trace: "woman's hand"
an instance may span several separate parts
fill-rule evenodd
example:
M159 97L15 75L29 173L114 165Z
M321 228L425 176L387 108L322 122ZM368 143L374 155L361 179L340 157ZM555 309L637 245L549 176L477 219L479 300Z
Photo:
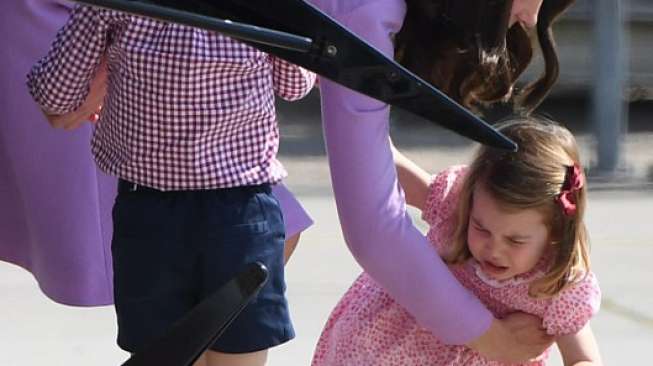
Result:
M70 130L78 128L83 122L88 121L93 123L97 122L102 106L103 101L107 91L107 82L108 72L106 62L104 58L99 65L93 78L90 83L89 92L83 104L76 110L60 115L44 114L52 127Z
M508 363L518 363L525 362L538 356L554 343L554 337L546 333L542 326L542 321L539 317L520 312L512 314L501 320L494 320L487 332L467 345L485 357L492 360Z

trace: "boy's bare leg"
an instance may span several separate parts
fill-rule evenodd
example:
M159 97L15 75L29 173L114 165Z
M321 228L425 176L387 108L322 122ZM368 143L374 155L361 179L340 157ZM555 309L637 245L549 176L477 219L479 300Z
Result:
M298 233L286 239L284 247L284 264L287 264L296 247L300 237L300 233Z
M204 352L193 364L193 366L207 366L207 363L205 354Z
M238 366L242 365L253 366L264 366L267 360L267 350L257 352L242 354L228 354L207 350L192 366ZM300 237L300 232L285 240L284 251L284 263L287 263L289 259L296 247Z
M256 352L240 354L229 354L207 350L202 357L206 359L206 366L264 366L267 361L267 355L268 351L266 350Z

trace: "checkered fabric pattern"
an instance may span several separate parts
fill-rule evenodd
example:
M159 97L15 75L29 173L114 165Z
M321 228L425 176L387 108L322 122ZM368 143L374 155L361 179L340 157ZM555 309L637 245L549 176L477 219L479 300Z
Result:
M46 113L61 114L75 110L82 104L88 92L89 84L103 56L107 58L109 70L108 93L91 143L96 162L103 171L126 180L161 190L190 190L219 188L277 182L287 174L276 158L279 138L274 101L274 93L287 100L296 100L306 95L314 85L315 75L297 66L216 33L114 11L85 6L76 6L68 22L59 32L48 54L35 65L28 76L28 86L34 98Z

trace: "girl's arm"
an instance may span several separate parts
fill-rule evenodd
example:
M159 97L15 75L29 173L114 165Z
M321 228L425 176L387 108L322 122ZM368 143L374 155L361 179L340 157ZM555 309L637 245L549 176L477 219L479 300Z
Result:
M564 365L567 366L593 366L602 365L601 359L599 353L598 346L592 331L588 322L578 333L561 336L557 340L557 344L563 359Z
M399 182L405 193L406 203L423 211L428 193L429 183L431 178L430 174L400 152L391 141L391 146L395 165Z
M543 326L548 334L556 335L556 341L562 355L565 365L601 365L601 362L597 345L590 327L590 319L599 311L601 300L601 292L598 281L594 273L590 271L572 285L567 287L557 294L547 309L543 317Z

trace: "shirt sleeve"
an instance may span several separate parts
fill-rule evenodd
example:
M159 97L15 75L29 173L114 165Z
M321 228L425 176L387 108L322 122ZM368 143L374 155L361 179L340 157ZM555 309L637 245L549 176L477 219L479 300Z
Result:
M324 131L334 193L344 238L354 257L367 273L416 318L417 322L447 344L464 344L478 337L487 331L493 319L491 313L468 291L457 281L424 236L413 224L407 211L404 197L399 186L389 141L389 107L383 103L360 94L322 78L320 82ZM404 0L377 0L359 4L348 13L331 12L332 17L387 55L393 55L392 35L400 29L405 12ZM325 0L319 3L327 9L338 9L347 4L344 0L334 4Z
M105 16L106 10L87 6L75 6L68 21L58 33L47 55L34 65L27 77L28 88L33 98L47 114L63 114L77 109L83 102L88 94L90 82L106 48L108 36L108 23Z
M581 330L594 315L599 311L601 299L601 294L598 282L594 274L590 272L583 280L565 289L555 297L545 312L543 319L543 324L548 334L555 335L559 335L574 334Z
M277 95L285 100L292 101L300 99L306 96L311 90L315 84L316 77L314 73L307 70L301 67L271 55L271 59L273 71L273 80L274 90Z
M427 236L431 242L441 254L451 242L456 226L456 222L457 218L455 214L459 201L461 188L464 182L464 177L467 171L467 167L461 165L451 167L439 173L433 177L429 186L426 201L422 215L422 219L429 224L429 230Z

